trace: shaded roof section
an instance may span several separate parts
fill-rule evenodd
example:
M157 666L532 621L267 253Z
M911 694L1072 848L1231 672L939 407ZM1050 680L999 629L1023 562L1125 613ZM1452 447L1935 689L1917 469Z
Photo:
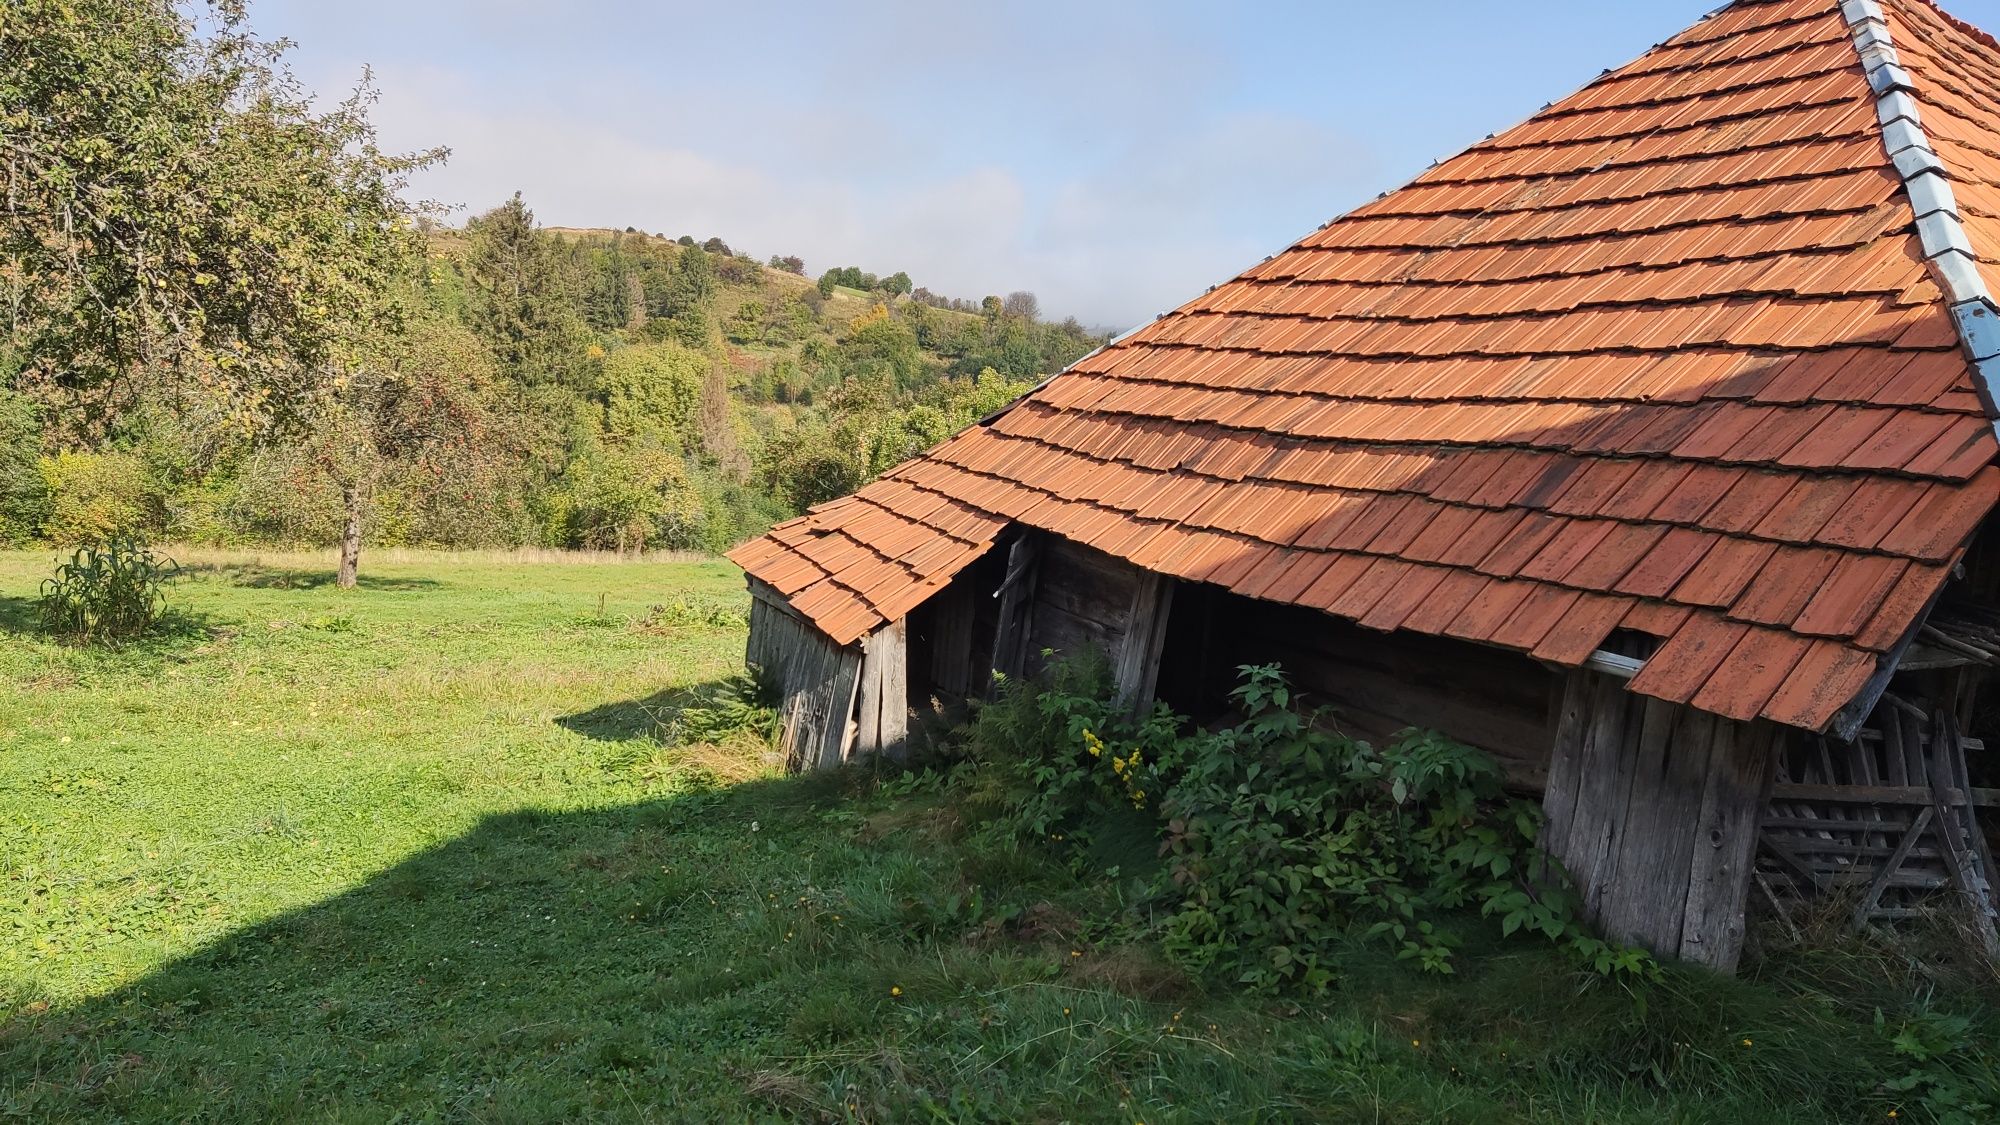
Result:
M1617 627L1663 639L1631 689L1726 715L1822 729L1911 628L2000 494L1993 425L1883 125L1888 118L1856 44L1867 14L1890 33L1985 276L2000 278L1985 249L2000 241L2000 48L1921 0L1841 6L1834 0L1771 0L1733 5L1513 129L1489 139L1079 363L993 419L732 555L843 644L912 609L1016 521L1062 535L1155 570L1392 629L1447 635L1577 666Z

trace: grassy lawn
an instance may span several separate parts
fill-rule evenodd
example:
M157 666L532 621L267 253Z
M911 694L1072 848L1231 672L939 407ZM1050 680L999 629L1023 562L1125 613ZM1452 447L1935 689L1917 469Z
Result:
M1323 1001L1266 1000L1186 979L1120 920L1120 881L1073 875L1045 857L972 848L953 785L870 776L779 779L760 746L676 747L658 721L741 661L743 596L734 568L709 561L642 563L417 554L366 558L360 590L336 591L318 557L203 556L175 596L190 618L174 635L118 653L67 650L32 635L30 600L49 553L0 553L0 1112L29 1119L922 1120L1066 1121L1858 1121L1927 1119L1914 1096L1882 1084L1909 1071L1858 1007L1785 978L1723 983L1675 973L1639 995L1603 985L1531 942L1471 948L1458 978L1428 978L1361 951L1345 986Z

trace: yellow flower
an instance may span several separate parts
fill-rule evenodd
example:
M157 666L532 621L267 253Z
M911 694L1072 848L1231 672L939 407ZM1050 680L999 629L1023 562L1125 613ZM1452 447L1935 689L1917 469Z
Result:
M1742 1046L1747 1048L1753 1046L1753 1040L1749 1038L1744 1038L1741 1042Z
M890 993L892 997L899 997L902 993L900 986L892 986Z

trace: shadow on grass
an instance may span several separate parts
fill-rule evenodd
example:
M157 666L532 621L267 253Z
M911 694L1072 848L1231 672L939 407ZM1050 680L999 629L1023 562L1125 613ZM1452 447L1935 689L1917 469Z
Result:
M607 703L583 711L561 716L554 720L558 726L596 741L621 742L661 737L674 729L675 719L687 708L701 705L711 700L718 687L714 683L660 691L644 698Z
M337 575L336 571L304 568L277 567L238 563L196 563L182 567L184 573L215 576L238 588L293 590L315 589L334 585ZM365 570L357 578L359 588L367 590L392 591L407 591L437 588L444 584L439 580L426 578L386 577L368 574Z
M213 641L227 632L226 627L217 624L212 615L171 605L146 635L140 637L108 642L94 642L74 645L101 651L165 655ZM52 638L42 630L38 598L0 595L0 634L22 637Z
M1811 1122L1885 1119L1898 1100L1879 1093L1889 1055L1882 1037L1828 1004L1796 1002L1692 973L1671 976L1642 1009L1618 988L1579 989L1577 969L1544 946L1499 954L1452 983L1404 970L1373 944L1340 997L1281 1008L1255 998L1208 1000L1135 946L1097 947L1061 903L1070 877L1035 851L980 854L953 834L953 808L918 798L871 812L841 804L858 771L834 771L597 809L502 813L335 896L236 932L106 995L59 1007L16 1001L0 1022L0 1115L32 1120L810 1120L1526 1120L1523 1105L1556 1107L1534 1120Z
M0 1114L55 1121L101 1116L155 1120L383 1119L413 1112L501 1120L567 1120L647 1107L671 1120L745 1120L772 1110L745 1089L762 1039L782 1036L800 988L814 979L805 945L787 945L782 936L807 931L791 849L804 850L821 808L841 799L826 779L762 780L621 807L564 813L523 811L489 817L464 835L378 874L353 890L234 933L115 992L72 1006L20 1005L0 1021Z
M37 600L32 598L0 595L0 632L18 635L39 631Z

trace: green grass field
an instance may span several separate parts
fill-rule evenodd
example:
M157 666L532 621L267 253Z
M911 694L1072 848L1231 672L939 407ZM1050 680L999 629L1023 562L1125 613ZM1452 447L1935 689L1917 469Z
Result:
M429 1120L1556 1121L1812 1122L1945 1119L1915 1091L1889 1088L1915 1066L1868 1017L1868 1002L1836 1002L1801 977L1718 983L1676 972L1637 995L1599 984L1533 942L1471 948L1458 978L1428 978L1362 951L1344 988L1324 1000L1257 999L1171 970L1121 912L1117 879L1073 876L1045 857L973 849L951 785L870 775L780 779L760 745L675 746L673 711L738 666L743 645L741 577L727 564L408 554L369 556L359 590L337 591L320 557L202 555L174 595L185 615L172 634L117 653L63 648L33 634L31 597L50 553L0 553L0 1113L31 1120ZM1905 997L1906 981L1869 979L1872 962L1851 983Z

